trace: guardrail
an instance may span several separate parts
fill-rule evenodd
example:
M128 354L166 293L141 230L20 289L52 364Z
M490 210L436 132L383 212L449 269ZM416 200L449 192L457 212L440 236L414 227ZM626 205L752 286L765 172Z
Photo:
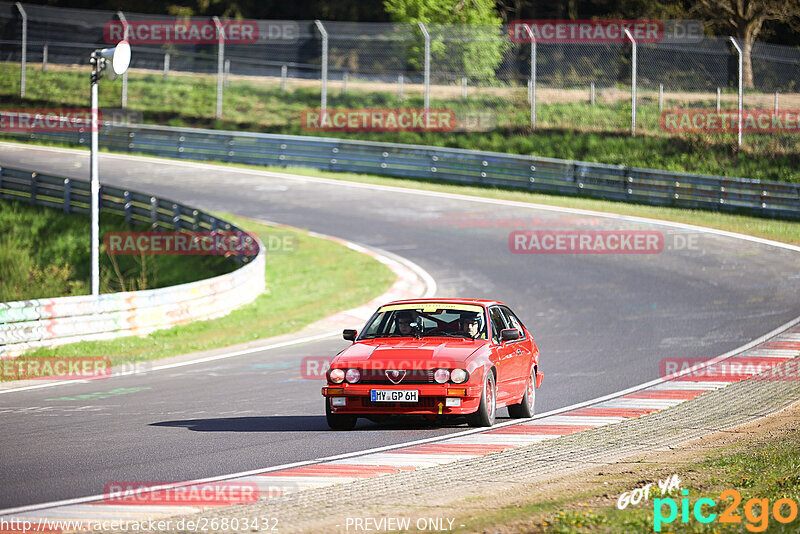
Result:
M230 273L204 280L159 289L105 294L96 299L92 296L75 296L0 303L0 356L13 356L33 348L85 340L102 339L134 334L141 335L163 328L224 315L236 308L252 301L264 291L265 248L259 242L259 252L254 256L231 257L245 265ZM152 196L104 185L101 189L101 210L121 214L129 222L149 225L153 230L197 231L238 231L238 227L199 210ZM90 208L90 191L88 182L10 168L0 168L0 198L26 201L32 204L61 208L67 213L88 212Z
M331 171L365 173L396 177L518 188L536 192L575 195L611 200L667 206L737 212L769 217L800 219L800 188L797 184L656 170L492 152L305 136L297 136L141 125L115 125L107 122L100 131L100 145L112 151L137 153L176 158L281 166L302 166ZM36 139L73 145L89 146L89 134L87 130L16 134L4 134L20 139Z

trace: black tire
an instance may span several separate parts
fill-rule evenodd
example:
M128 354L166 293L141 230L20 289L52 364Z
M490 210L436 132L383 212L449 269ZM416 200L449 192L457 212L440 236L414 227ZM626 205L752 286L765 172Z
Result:
M479 407L477 411L471 414L467 415L467 421L470 427L489 427L493 426L495 422L496 404L496 386L493 372L488 370L484 383Z
M332 430L351 430L355 427L357 420L357 416L341 414L335 414L331 412L330 403L329 399L326 399L325 402L327 423Z
M533 417L535 410L535 397L536 391L535 382L536 378L534 369L526 382L524 395L519 404L508 405L508 410L510 418L528 418Z

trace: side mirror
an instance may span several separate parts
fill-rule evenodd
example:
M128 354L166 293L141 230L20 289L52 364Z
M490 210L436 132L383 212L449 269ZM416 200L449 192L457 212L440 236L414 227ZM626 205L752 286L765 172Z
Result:
M351 341L355 341L357 334L357 330L353 329L344 329L343 332L343 339L346 340Z
M503 342L516 340L521 337L519 329L503 329L501 332L501 338Z

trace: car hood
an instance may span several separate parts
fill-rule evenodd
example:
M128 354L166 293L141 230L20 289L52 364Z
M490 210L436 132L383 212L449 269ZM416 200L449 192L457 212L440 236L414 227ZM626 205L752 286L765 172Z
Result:
M448 363L456 364L465 362L471 355L489 343L485 340L449 339L435 338L421 339L380 339L357 342L346 349L336 357L335 362L348 365L363 364L372 364L381 368L405 368L409 366L416 368L423 368L446 367Z

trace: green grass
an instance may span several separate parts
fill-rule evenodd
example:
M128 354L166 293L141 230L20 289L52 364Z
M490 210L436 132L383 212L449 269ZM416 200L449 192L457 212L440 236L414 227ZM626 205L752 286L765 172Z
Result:
M252 303L237 309L224 317L208 321L200 321L156 332L144 337L125 337L109 341L83 342L30 352L24 357L38 357L109 356L113 365L156 359L196 351L207 350L293 332L315 321L341 310L358 306L385 292L396 278L389 268L370 257L328 240L309 236L305 231L274 227L226 214L218 214L222 218L235 223L245 230L255 232L265 241L271 236L289 236L294 244L293 251L268 255L265 273L267 290Z
M90 293L90 220L87 214L66 214L59 209L30 205L24 201L0 200L0 302L86 294ZM157 288L190 282L227 273L237 268L234 263L218 256L189 257L185 256L111 256L101 253L100 274L102 292ZM100 220L100 235L113 231L143 230L128 226L122 216L103 213Z
M752 520L744 515L749 499L768 499L770 513L776 500L787 498L800 505L800 432L793 430L759 440L716 449L676 468L677 476L692 475L681 480L681 489L688 490L689 518L687 523L681 523L681 492L673 491L671 495L677 502L678 515L672 523L662 525L662 532L712 533L723 532L752 532L765 525L768 533L797 533L800 517L788 524L781 524L769 516L766 522L759 518L759 508L754 506ZM542 497L525 502L493 509L479 515L456 518L456 524L464 525L457 532L487 531L556 534L569 533L612 534L653 532L654 499L662 497L656 484L651 491L649 500L618 510L615 500L624 492L629 492L659 478L635 469L619 476L602 478L609 483L591 491L568 492L564 495ZM704 525L694 518L691 507L701 498L710 498L719 504L709 511L719 514L734 502L732 498L720 499L721 492L730 489L737 490L741 496L741 502L734 512L742 518L740 523L728 524L715 521ZM790 510L785 504L781 513L788 517ZM663 514L668 516L668 507L664 505ZM704 514L709 512L708 506L704 506Z
M630 136L630 103L623 99L613 104L598 102L594 107L585 102L550 103L543 97L537 105L537 130L531 135L529 109L523 89L506 89L503 96L475 89L469 99L432 97L431 108L452 108L457 114L483 112L495 115L497 127L489 132L310 133L316 135L494 151L728 176L733 176L800 183L800 146L796 135L748 135L742 149L737 148L735 134L691 134L668 136L659 130L657 102L651 97L642 97L638 110L638 137ZM234 80L225 90L223 120L215 120L216 78L210 75L173 75L165 82L160 75L135 72L129 75L128 95L129 109L142 112L145 123L290 134L305 134L299 122L302 110L319 107L319 89L315 87L297 87L283 93L275 82L255 79ZM19 66L0 62L0 108L88 107L87 74L84 70L67 70L53 66L46 73L30 68L25 101L19 99ZM415 94L401 100L392 92L366 91L353 84L346 95L333 88L329 92L328 107L423 107L422 97ZM119 108L121 83L103 83L100 93L100 107ZM699 94L694 102L667 103L666 107L714 107L714 102Z

